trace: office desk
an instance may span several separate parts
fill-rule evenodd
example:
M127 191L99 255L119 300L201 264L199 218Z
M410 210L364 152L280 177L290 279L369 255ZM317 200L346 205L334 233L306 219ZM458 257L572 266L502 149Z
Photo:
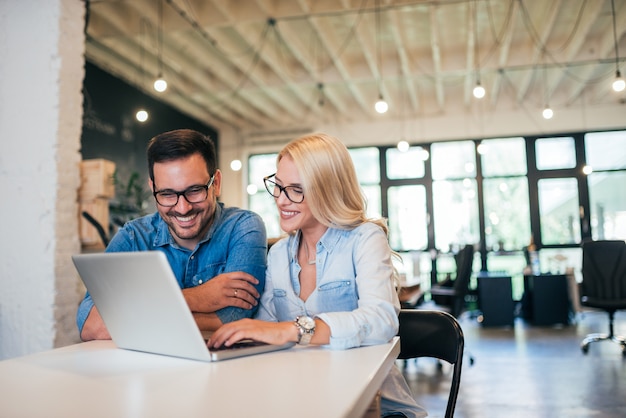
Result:
M524 295L522 303L522 307L525 318L535 325L543 326L559 324L568 325L570 308L568 280L566 275L556 274L543 274L539 275L524 275Z
M511 276L505 273L489 272L481 272L477 275L478 285L478 296L479 308L482 312L482 325L486 327L491 326L514 326L514 303L512 295L512 289Z
M388 344L337 351L310 346L213 363L208 363L116 349L112 341L94 341L0 362L0 417L169 417L309 417L313 418L360 417L366 412L399 353L400 345L397 337Z

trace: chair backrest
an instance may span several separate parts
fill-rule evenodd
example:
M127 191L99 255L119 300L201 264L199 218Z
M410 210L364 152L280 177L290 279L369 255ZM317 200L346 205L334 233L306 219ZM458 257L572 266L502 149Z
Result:
M582 266L582 274L581 295L583 298L583 303L587 300L605 300L603 301L626 299L626 244L624 241L612 240L604 240L600 241L587 241L582 244L583 255Z
M474 254L474 245L468 244L459 251L455 258L457 266L457 271L453 286L455 291L455 295L450 312L457 319L464 309L466 296L469 292L469 286L471 277Z
M451 315L442 311L407 309L401 309L399 316L399 333L401 349L398 359L406 359L422 357L430 357L445 361L453 365L453 371L445 417L453 417L460 385L462 363L464 348L464 337L463 332L457 320Z

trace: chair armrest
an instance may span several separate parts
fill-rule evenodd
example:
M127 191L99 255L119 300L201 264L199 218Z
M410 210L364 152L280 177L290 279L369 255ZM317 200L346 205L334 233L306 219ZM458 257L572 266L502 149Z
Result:
M430 293L433 295L451 296L455 296L457 293L454 288L448 287L444 287L434 286L430 288Z

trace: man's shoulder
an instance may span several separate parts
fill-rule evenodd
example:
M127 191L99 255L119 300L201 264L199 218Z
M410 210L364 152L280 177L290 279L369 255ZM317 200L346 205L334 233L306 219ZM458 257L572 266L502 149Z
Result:
M260 215L250 210L236 207L222 207L222 218L224 221L228 220L232 221L235 220L239 221L240 220L248 219L262 221Z

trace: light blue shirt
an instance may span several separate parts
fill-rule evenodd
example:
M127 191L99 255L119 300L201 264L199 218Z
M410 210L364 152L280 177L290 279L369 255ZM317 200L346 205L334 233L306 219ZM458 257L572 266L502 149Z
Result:
M256 318L271 321L290 321L301 315L321 318L330 328L331 336L329 345L333 350L386 343L398 333L398 314L400 307L393 279L391 253L385 233L379 226L369 222L350 230L329 228L318 242L316 249L316 287L305 303L299 296L300 290L299 275L301 268L297 259L297 253L300 234L290 236L277 242L270 249L265 289Z
M351 230L329 228L318 242L316 249L316 288L304 303L299 297L300 289L299 274L301 270L297 257L300 234L292 235L275 243L269 251L265 289L255 318L268 321L292 321L301 314L321 319L330 327L331 335L328 347L332 349L347 349L355 347L387 343L397 334L399 325L398 316L400 305L393 280L393 269L390 249L385 232L376 224L367 222ZM422 418L427 416L426 411L416 403L401 372L394 365L381 386L381 414L385 415L400 412L410 418Z
M124 252L158 250L166 254L170 265L181 289L197 286L220 274L235 271L245 271L260 281L256 288L261 294L264 287L266 267L267 244L265 225L257 213L232 207L225 208L222 202L218 202L213 222L205 237L201 240L193 251L178 245L172 236L167 225L157 212L128 222L115 234L105 252ZM215 312L220 320L224 323L254 315L255 309L248 310L235 307L226 307ZM80 334L93 303L91 296L87 293L80 305L77 314L77 324Z

